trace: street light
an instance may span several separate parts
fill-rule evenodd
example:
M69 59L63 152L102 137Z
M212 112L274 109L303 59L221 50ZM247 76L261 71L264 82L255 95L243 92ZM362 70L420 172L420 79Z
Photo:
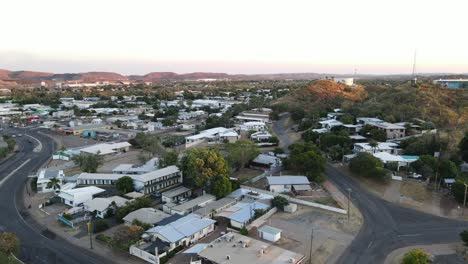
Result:
M464 196L463 206L462 211L462 216L464 216L464 212L466 205L467 194L468 188L468 184L464 183L463 183L465 187Z

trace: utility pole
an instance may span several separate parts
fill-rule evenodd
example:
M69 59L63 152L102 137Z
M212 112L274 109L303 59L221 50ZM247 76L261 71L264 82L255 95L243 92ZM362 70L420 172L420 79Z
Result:
M467 194L468 188L468 184L464 183L465 189L464 195L464 199L462 211L462 216L464 216L464 212L466 205Z
M93 249L92 238L92 217L91 215L90 221L87 223L89 236L90 242L90 249Z
M310 245L309 258L309 264L312 264L312 255L313 243L314 227L312 227L311 232L311 241Z
M350 216L350 206L351 192L351 188L346 189L348 190L348 207L347 205L348 209L347 212L348 222L349 224Z

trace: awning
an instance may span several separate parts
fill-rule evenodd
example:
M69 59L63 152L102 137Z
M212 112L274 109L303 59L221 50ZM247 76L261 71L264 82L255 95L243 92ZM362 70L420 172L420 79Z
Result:
M311 190L311 189L310 185L293 185L294 190L297 191L307 191Z

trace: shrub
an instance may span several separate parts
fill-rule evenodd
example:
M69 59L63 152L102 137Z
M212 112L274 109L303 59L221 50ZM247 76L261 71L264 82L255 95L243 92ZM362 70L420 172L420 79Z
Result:
M240 234L243 235L248 235L248 230L244 227L240 229Z
M110 243L111 245L112 239L112 238L101 233L101 234L96 235L96 240L101 241L109 245Z
M69 214L65 212L62 214L62 217L70 221L73 220L73 219L72 215Z
M428 264L429 262L429 255L420 249L413 249L405 254L401 263L404 264Z
M287 199L282 196L275 196L271 201L272 206L275 207L276 207L281 210L284 210L284 207L288 205L289 205L289 203Z
M106 221L102 219L98 219L94 221L93 230L94 233L98 233L108 229L109 227Z

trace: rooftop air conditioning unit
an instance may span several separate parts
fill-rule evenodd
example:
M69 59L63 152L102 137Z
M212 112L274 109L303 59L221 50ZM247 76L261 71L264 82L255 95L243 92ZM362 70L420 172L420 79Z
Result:
M230 255L226 255L226 259L229 260L231 259Z
M289 263L295 263L295 259L294 258L290 258L289 261Z

